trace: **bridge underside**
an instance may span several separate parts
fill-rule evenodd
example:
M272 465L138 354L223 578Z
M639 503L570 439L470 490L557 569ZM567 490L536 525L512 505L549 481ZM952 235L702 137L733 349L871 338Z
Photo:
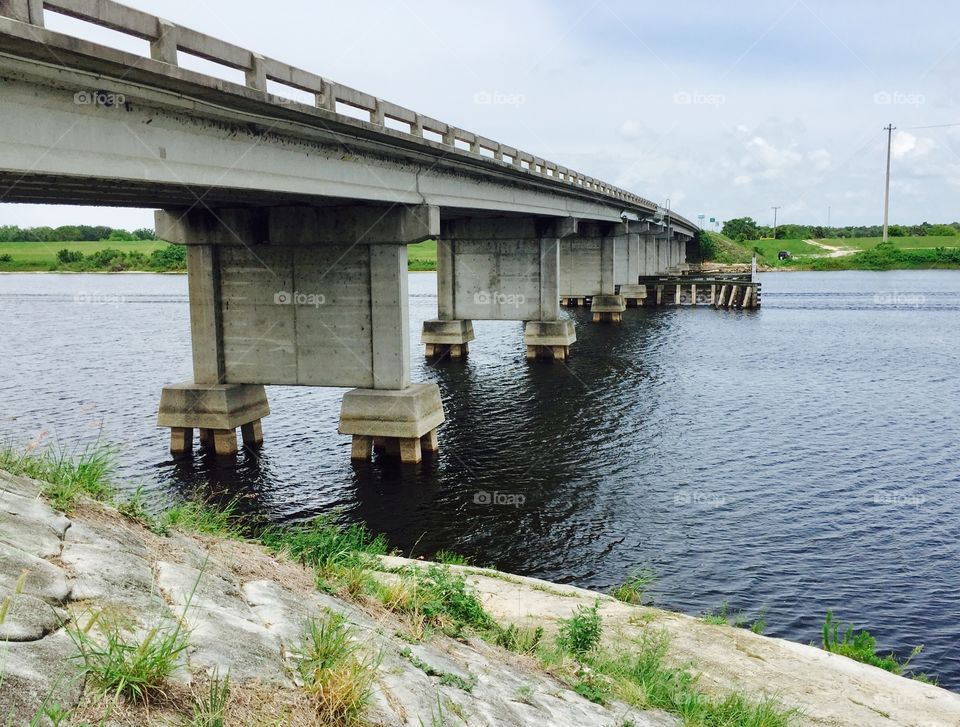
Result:
M623 306L616 291L635 282L643 268L636 243L658 208L648 200L516 150L497 144L488 157L478 137L442 124L442 143L418 134L388 128L383 114L409 112L350 91L371 113L368 123L324 107L288 101L267 93L264 60L212 40L181 35L210 60L222 52L247 73L248 85L235 84L178 67L176 42L151 18L100 0L107 27L141 23L134 34L151 40L161 59L135 56L3 17L11 3L0 3L0 199L10 202L159 208L157 236L187 246L194 379L164 389L158 423L171 429L171 450L186 453L199 429L201 445L221 454L235 451L238 426L248 447L262 442L261 418L269 414L264 384L353 387L344 397L339 430L353 437L352 456L366 459L375 447L413 463L437 446L436 428L444 421L438 386L410 382L406 244L439 239L439 310L433 331L424 329L425 344L464 350L475 319L525 320L528 355L564 360L575 338L572 322L559 316L562 265L599 268L585 271L596 312ZM683 219L656 229L671 246L693 230ZM15 18L33 18L41 0L17 0Z

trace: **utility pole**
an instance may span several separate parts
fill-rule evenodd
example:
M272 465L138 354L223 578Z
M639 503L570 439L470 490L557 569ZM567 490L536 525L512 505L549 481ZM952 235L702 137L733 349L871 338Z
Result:
M773 209L774 213L773 239L776 240L777 222L777 212L782 206L773 206L770 208Z
M892 131L896 128L889 124L884 128L888 134L886 165L885 193L884 202L883 229L882 241L887 243L888 239L889 194L890 183L891 149Z
M828 210L827 223L828 221L827 227L829 231L829 229L831 225L831 206L828 206Z

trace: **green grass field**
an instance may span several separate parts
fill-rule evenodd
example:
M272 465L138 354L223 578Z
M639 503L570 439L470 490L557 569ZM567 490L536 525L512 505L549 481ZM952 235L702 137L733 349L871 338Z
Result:
M785 250L796 256L825 254L827 251L798 239L763 239L745 242L744 245L751 249L757 249L760 255L766 258L772 258L776 259L779 251ZM832 244L828 242L825 244Z
M436 241L431 240L425 242L408 245L408 269L412 271L432 271L436 270L437 255L437 245Z
M81 252L86 255L110 248L126 252L138 252L148 256L154 251L166 247L166 242L153 240L129 242L110 241L90 242L22 242L0 243L0 271L13 272L47 271L57 266L57 252L62 249ZM8 262L3 261L3 255L10 255L12 260Z
M167 243L162 241L140 241L132 242L103 241L99 242L20 242L0 243L0 272L21 272L48 271L58 267L57 252L65 248L72 251L78 251L86 255L109 248L131 253L138 252L148 256L156 250L166 247ZM435 271L437 250L435 240L408 245L409 270L414 271ZM11 261L4 261L3 255L10 255Z
M891 237L888 246L880 246L881 238L830 238L810 242L800 239L763 239L737 243L717 233L710 233L712 244L711 260L722 263L746 263L756 252L759 264L771 268L802 270L870 270L960 268L960 236ZM777 258L780 250L788 251L792 257L782 261ZM845 255L835 256L836 250L845 251Z
M889 242L899 249L932 249L940 247L951 248L960 248L960 236L915 236L913 237L890 237ZM832 246L860 249L865 250L873 248L883 240L879 237L871 238L852 238L826 239L819 241Z

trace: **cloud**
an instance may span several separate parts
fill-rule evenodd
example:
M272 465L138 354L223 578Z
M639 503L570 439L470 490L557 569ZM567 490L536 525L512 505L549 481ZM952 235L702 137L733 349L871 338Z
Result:
M924 156L930 153L936 146L935 142L929 138L915 136L905 131L896 131L893 135L891 143L891 155L893 159L914 158Z
M807 154L808 161L812 163L814 169L818 171L823 171L827 169L831 166L832 156L828 150L821 148Z

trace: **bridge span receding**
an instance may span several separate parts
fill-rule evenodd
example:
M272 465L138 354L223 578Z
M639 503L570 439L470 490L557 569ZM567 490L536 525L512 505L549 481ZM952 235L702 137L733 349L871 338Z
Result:
M194 380L163 389L158 424L172 428L171 450L178 455L192 450L193 431L199 428L201 444L222 455L237 451L236 427L249 447L262 444L261 418L269 412L263 384L355 387L344 398L339 431L353 436L353 457L368 458L373 447L412 463L437 446L436 428L444 420L438 387L410 382L406 244L438 239L438 318L425 323L421 336L428 355L464 355L475 319L524 320L528 357L564 360L575 337L572 322L559 317L560 298L593 298L595 319L617 320L640 276L682 270L696 225L645 198L569 168L199 32L109 0L0 0L0 191L8 202L111 205L157 208L157 236L187 246ZM46 29L48 13L65 15L147 41L149 58ZM245 83L234 83L183 68L180 55L192 55L242 73ZM285 89L312 95L314 104L300 103L275 92Z

